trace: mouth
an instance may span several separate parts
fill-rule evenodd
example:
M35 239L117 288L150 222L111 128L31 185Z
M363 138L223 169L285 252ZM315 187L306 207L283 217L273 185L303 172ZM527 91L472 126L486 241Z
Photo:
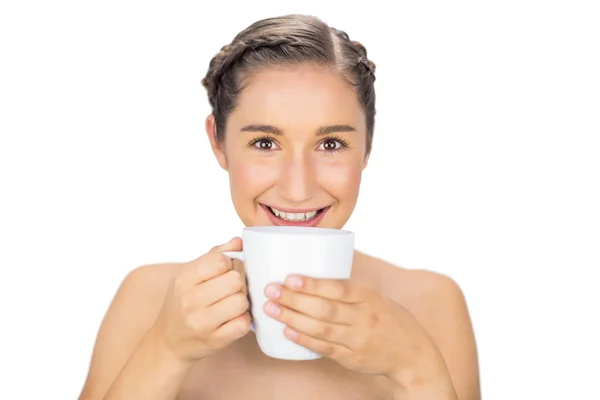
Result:
M272 223L277 226L303 226L314 227L319 223L329 209L331 207L329 206L317 209L287 210L281 210L271 206L260 204Z

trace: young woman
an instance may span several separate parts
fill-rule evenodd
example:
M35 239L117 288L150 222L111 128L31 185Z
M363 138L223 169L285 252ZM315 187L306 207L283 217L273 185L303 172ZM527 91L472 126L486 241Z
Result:
M449 399L474 400L480 397L476 347L468 311L459 287L449 278L432 272L407 270L356 252L351 280L338 281L292 276L282 285L274 283L264 289L270 301L264 305L266 313L284 323L286 337L325 356L317 361L287 361L269 358L260 352L251 328L243 269L221 252L242 249L241 239L235 238L188 263L146 266L135 269L125 278L101 325L81 399L394 399ZM206 121L207 135L219 165L229 173L232 201L245 226L270 225L293 225L342 228L352 213L358 197L362 171L368 164L374 130L375 102L375 68L362 45L314 17L292 15L258 21L240 33L211 60L204 82L213 111Z

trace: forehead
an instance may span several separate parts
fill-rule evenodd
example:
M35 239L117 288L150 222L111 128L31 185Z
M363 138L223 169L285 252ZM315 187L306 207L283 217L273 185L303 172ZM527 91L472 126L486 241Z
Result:
M270 124L285 127L304 127L311 129L318 125L341 124L348 124L353 126L358 130L365 130L365 117L354 89L347 81L329 68L314 66L303 65L281 67L264 70L253 74L245 82L245 87L239 95L236 108L230 117L229 123L231 127L249 122Z

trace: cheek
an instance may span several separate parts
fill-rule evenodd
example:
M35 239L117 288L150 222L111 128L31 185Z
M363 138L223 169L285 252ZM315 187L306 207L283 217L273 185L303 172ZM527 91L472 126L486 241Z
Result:
M318 165L317 170L317 176L321 186L332 195L341 201L354 201L358 195L362 172L362 166L360 162L351 162L344 160L345 161L323 163Z
M274 165L266 160L255 159L251 160L239 157L237 162L230 163L229 173L230 177L232 194L236 197L249 197L253 198L260 194L270 187L276 181L278 172Z

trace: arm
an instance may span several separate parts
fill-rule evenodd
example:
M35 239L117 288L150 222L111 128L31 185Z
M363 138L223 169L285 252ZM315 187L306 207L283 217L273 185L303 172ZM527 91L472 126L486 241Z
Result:
M459 400L455 389L441 354L437 354L436 359L430 359L429 364L425 365L421 368L412 370L412 373L401 373L387 376L390 380L393 391L393 400L428 400L432 399L441 400Z
M289 276L284 285L273 283L266 288L265 293L271 300L265 306L265 312L285 324L284 334L291 340L337 362L348 369L366 374L381 375L389 378L396 399L479 400L477 365L473 336L462 294L454 282L438 274L423 278L396 274L385 281L397 288L395 297L386 289L387 296L375 289L349 280L319 279L303 276Z
M149 400L171 400L176 398L182 383L189 371L193 367L193 363L184 363L172 357L150 331L149 331L140 342L106 395L102 400L140 399Z
M88 379L79 400L99 399L114 400L120 399L143 400L174 399L177 395L181 384L191 368L199 361L217 352L248 333L250 324L245 282L240 271L235 270L231 259L224 255L223 251L240 251L242 244L238 237L220 246L216 246L203 256L184 264L147 267L135 271L125 279L113 301L102 324L95 347Z
M164 298L169 280L176 266L172 265L156 265L138 268L130 273L121 284L101 324L93 352L87 379L79 399L86 400L126 398L119 397L125 384L153 390L157 386L165 387L165 379L177 382L184 373L181 367L172 363L160 349L151 334L150 328L155 320ZM105 396L111 386L115 386L106 398ZM134 393L129 393L128 398L136 398Z
M416 368L408 375L391 377L394 384L405 389L399 392L397 398L421 399L436 398L436 399L455 398L462 400L477 400L481 399L480 388L478 358L474 334L465 298L459 286L451 279L445 276L426 271L414 271L410 273L417 275L413 281L421 283L412 287L416 290L413 295L417 300L409 302L409 310L425 329L431 339L430 356L425 358L430 360L427 364ZM442 395L451 391L456 397ZM418 397L421 393L425 397Z

